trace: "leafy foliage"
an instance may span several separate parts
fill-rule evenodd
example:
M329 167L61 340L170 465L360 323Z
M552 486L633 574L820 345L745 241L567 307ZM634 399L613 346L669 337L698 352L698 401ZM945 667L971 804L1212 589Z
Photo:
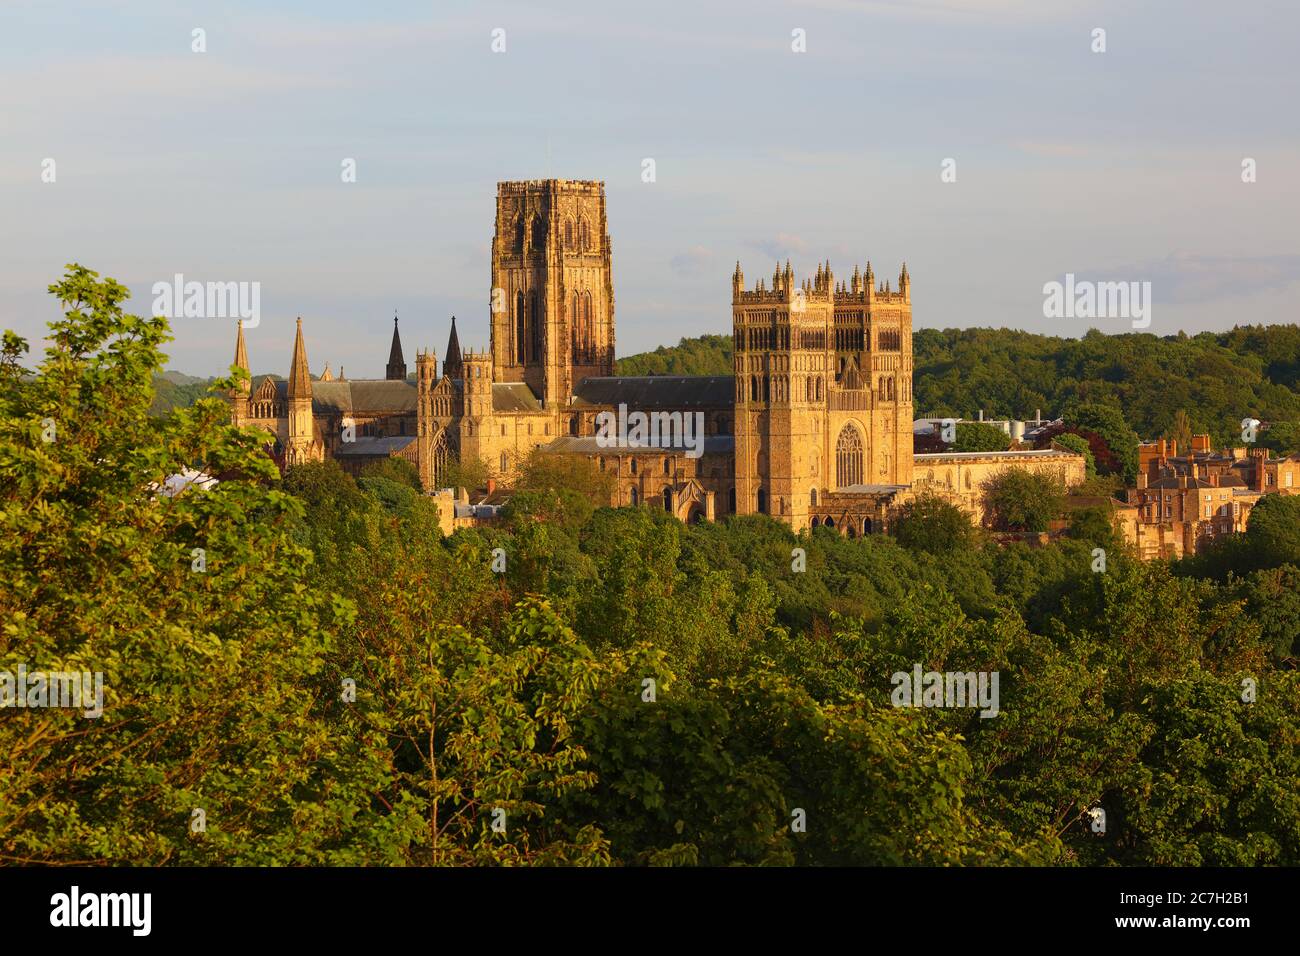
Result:
M354 480L332 463L294 467L280 480L255 431L232 428L219 399L150 416L166 323L123 313L124 288L76 266L53 289L66 306L43 362L27 373L22 340L6 332L0 370L0 668L101 670L107 698L101 719L54 707L6 712L0 722L0 857L6 862L153 864L625 865L1300 865L1300 598L1300 499L1270 494L1255 509L1247 531L1204 560L1141 563L1123 550L1104 508L1075 510L1068 536L1046 546L999 545L941 499L921 498L884 534L850 540L824 528L800 535L762 514L685 527L656 508L604 508L606 475L561 457L537 458L498 524L441 535L436 507L393 465ZM892 675L923 671L999 674L999 714L985 719L974 707L891 707ZM1299 368L1275 335L1243 331L1175 344L1208 355L1251 354L1260 372L1294 385ZM1004 526L1040 527L1061 504L1020 474L1007 472L996 509ZM157 490L165 477L196 465L222 480L169 497ZM1089 419L1120 460L1128 436L1105 411ZM1111 409L1106 375L1072 385L1077 396ZM1079 342L1103 355L1107 341L1166 343L1145 335ZM1092 808L1108 814L1104 837L1087 826ZM1092 549L1107 548L1107 570L1093 572ZM206 810L206 831L191 832L192 810Z

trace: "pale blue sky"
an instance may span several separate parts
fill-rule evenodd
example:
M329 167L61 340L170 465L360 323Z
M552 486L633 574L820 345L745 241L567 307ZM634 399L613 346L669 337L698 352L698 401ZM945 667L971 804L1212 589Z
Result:
M151 284L181 271L190 279L260 281L263 319L247 341L255 372L287 370L295 315L303 316L313 372L344 363L349 377L382 376L395 307L411 365L416 345L444 349L452 312L466 345L487 344L490 242L496 181L553 176L606 181L620 355L730 328L730 273L739 258L750 282L788 256L802 275L828 257L840 277L870 257L880 279L909 264L917 326L1008 326L1061 334L1128 330L1124 320L1045 320L1042 285L1067 273L1153 283L1153 333L1299 320L1300 71L1294 49L1300 11L1291 0L1074 2L1069 0L840 0L713 2L226 2L0 2L0 320L37 344L56 306L44 290L73 259L130 285L135 312L149 311ZM231 322L177 319L169 366L198 375L225 370L234 348ZM1258 183L1241 183L1242 157L1258 160ZM358 183L340 182L342 158L358 160ZM640 182L642 158L656 158L657 183ZM957 183L939 181L943 158L957 159ZM1091 52L1093 27L1107 29L1107 53ZM190 52L193 28L207 30L207 53ZM807 30L807 53L790 51L792 29ZM44 158L56 159L57 183L40 182ZM506 29L507 52L490 51L494 27Z

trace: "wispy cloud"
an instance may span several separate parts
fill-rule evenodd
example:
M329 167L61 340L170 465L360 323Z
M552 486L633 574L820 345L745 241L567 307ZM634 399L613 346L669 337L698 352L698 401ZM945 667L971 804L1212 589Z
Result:
M765 254L768 258L783 259L797 256L808 249L808 243L800 236L788 233L777 233L774 237L767 239L756 239L750 240L745 244Z
M674 273L682 277L693 278L712 270L715 257L712 251L702 246L696 245L681 253L672 257L670 261L670 266Z
M1281 289L1300 281L1300 255L1281 255L1233 257L1176 252L1162 259L1078 273L1078 277L1101 281L1150 281L1154 301L1175 304L1192 304L1223 300L1232 297L1247 297L1261 292Z

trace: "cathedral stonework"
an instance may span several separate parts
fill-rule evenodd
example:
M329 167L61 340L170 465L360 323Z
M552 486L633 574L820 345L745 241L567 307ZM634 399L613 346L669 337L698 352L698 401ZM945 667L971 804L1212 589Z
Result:
M498 184L489 291L490 341L487 351L461 349L454 316L441 371L434 350L417 350L414 380L409 380L395 318L385 380L310 378L300 318L287 380L265 379L229 393L233 422L267 430L269 446L281 468L332 457L354 475L369 462L400 456L415 465L426 492L436 490L450 461L481 461L493 481L508 488L522 462L536 449L587 458L615 478L614 505L655 504L687 521L714 519L728 513L772 515L798 530L822 524L852 535L882 529L892 509L910 497L913 480L911 279L904 264L896 282L877 281L870 264L838 283L827 262L811 278L798 282L788 262L747 290L739 262L732 277L733 377L616 376L614 296L603 182L543 180ZM699 441L617 447L600 437L600 419L630 411L657 418L703 423ZM1060 467L1063 480L1083 471L1083 457L1054 452L1025 461L1033 469ZM236 343L236 365L250 370L242 326ZM973 512L978 502L949 485L952 497ZM943 466L943 456L925 456L927 477ZM1006 464L1021 453L999 453Z

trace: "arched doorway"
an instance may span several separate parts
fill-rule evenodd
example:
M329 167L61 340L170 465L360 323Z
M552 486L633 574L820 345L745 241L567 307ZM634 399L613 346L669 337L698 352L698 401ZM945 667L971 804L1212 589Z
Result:
M663 495L664 509L671 514L673 510L673 490L669 487L665 487L663 490Z

